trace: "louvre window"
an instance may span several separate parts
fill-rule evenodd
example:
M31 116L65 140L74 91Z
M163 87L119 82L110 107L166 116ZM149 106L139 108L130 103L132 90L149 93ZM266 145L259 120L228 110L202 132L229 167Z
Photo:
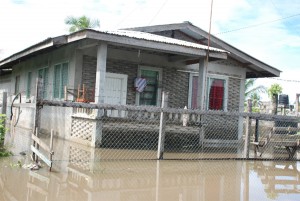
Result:
M42 79L43 81L43 92L42 92L44 100L46 97L47 99L47 93L49 82L48 84L49 78L49 72L48 68L42 68L44 69L39 69L38 72L38 77Z
M64 85L65 87L68 83L68 63L62 63L54 66L54 98L56 98L60 99L64 97Z
M26 98L29 99L31 95L31 88L32 76L32 72L28 72L27 79L27 87L26 94Z
M140 99L139 101L140 105L152 105L156 106L157 104L158 85L159 79L159 73L158 71L146 70L141 70L141 77L146 79L147 83L147 85L144 90L144 91L140 93Z
M16 76L15 85L15 94L18 94L20 91L20 76Z

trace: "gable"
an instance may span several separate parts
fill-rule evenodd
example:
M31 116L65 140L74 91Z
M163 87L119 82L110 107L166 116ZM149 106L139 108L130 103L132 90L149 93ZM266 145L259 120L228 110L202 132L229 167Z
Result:
M189 22L183 22L183 23L160 25L148 26L144 27L130 28L127 30L132 30L151 33L164 36L178 39L186 41L203 45L208 45L208 38L210 38L210 46L215 48L219 48L229 52L228 58L230 58L241 65L239 66L247 69L246 78L271 77L279 77L281 71L261 61L238 49L229 44L222 40L212 35L209 36L209 33L205 31L200 28L195 26Z

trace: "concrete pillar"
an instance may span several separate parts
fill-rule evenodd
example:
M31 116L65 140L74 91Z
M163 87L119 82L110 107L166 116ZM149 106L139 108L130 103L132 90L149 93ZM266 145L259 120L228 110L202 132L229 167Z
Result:
M102 43L98 46L97 53L97 64L96 75L95 94L95 103L104 103L104 97L105 85L106 69L107 51L107 45L106 43Z
M97 53L97 64L96 73L95 94L95 103L98 104L104 103L105 82L106 74L106 70L107 50L107 45L106 43L102 43L98 46ZM102 110L96 110L96 120L93 121L94 126L93 124L94 129L93 130L91 146L94 147L100 146L102 142L102 133L103 123L101 120L97 119L102 116L103 112Z
M206 94L207 80L207 69L208 65L206 60L205 58L201 58L199 62L198 82L198 96L197 98L198 102L197 107L202 110L205 110L206 106L205 102L206 98Z
M77 88L79 84L83 84L82 82L82 78L83 62L83 55L82 50L78 49L77 49L74 55L75 59L74 57L74 64L75 68L73 68L74 70L74 78L75 78L73 82L73 85L75 89Z

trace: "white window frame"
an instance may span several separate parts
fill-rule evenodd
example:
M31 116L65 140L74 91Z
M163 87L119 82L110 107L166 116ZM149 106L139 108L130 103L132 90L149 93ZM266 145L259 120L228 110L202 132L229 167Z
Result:
M205 101L206 107L205 107L208 111L209 106L209 102L208 104L209 98L209 91L208 89L210 88L209 83L209 79L221 79L225 81L224 92L224 106L222 111L227 111L228 99L228 82L229 80L227 76L222 75L208 74L207 79L206 77L207 81L206 79L207 82L206 87L206 99Z
M138 66L138 70L137 77L141 77L141 71L144 70L149 70L158 72L159 74L158 86L157 93L158 93L157 95L156 106L161 106L161 101L162 85L161 87L162 83L162 69L160 68L148 66ZM140 93L138 92L136 92L136 105L140 105L139 101L140 99Z
M205 107L208 111L209 103L208 105L209 95L209 90L208 92L209 86L208 87L209 82L209 79L220 79L225 80L224 98L224 107L223 111L227 111L228 99L228 80L229 80L227 76L221 75L212 74L208 74L206 78L207 79L206 93ZM193 82L192 81L194 76L198 77L198 72L191 72L189 78L189 85L188 102L188 107L191 108L192 100L192 93L193 85L192 87ZM198 82L198 86L199 88L199 84Z
M188 108L191 108L192 102L192 96L193 82L193 78L194 76L198 77L198 72L192 72L191 74L190 72L189 79L189 85L188 100ZM199 86L199 83L198 84Z

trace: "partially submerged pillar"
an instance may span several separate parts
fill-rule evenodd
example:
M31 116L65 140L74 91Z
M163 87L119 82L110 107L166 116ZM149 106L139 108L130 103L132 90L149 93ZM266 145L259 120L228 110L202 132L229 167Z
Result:
M104 103L105 91L105 86L106 70L107 50L107 45L106 43L102 43L98 46L97 51L97 60L96 73L95 94L95 103L98 104L102 104ZM99 119L103 114L103 110L98 109L97 111L96 109L96 115L94 123L94 127L92 135L92 140L91 145L94 146L100 145L102 140L102 123Z

